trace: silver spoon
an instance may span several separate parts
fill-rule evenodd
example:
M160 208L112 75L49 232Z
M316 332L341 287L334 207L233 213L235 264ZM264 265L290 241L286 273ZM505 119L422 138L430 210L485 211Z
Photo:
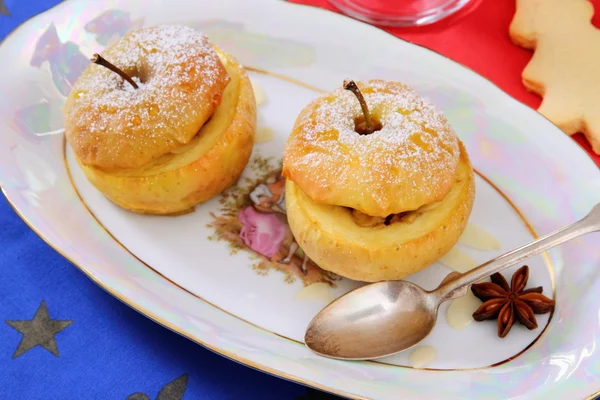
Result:
M425 339L432 330L436 322L439 307L442 303L465 295L470 285L555 246L588 233L600 230L600 204L597 204L588 215L579 221L487 262L464 274L452 273L445 278L437 289L429 292L408 281L386 281L370 284L354 290L335 300L321 311L310 323L305 334L305 344L313 351L326 357L350 360L363 360L381 358L408 349Z

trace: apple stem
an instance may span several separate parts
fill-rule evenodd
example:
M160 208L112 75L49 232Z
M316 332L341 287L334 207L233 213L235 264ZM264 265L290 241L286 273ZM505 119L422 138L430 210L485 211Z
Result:
M108 61L98 54L94 54L91 60L94 63L102 66L116 73L129 83L136 89L140 88L133 79L120 69Z
M343 84L343 88L352 92L357 98L360 104L365 120L365 129L364 134L369 134L373 133L375 129L374 129L371 115L366 102L360 90L356 84L353 80L345 80Z

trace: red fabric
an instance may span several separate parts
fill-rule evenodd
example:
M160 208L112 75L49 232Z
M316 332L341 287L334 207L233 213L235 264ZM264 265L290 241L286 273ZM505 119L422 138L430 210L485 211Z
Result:
M512 43L508 35L509 25L515 12L515 0L474 0L469 5L455 15L432 25L416 28L383 28L389 32L403 39L422 45L438 52L468 67L489 79L506 92L518 100L535 109L539 107L541 100L538 96L527 91L521 81L521 73L531 57L532 52L519 47ZM587 151L596 163L600 167L600 156L593 153L589 144L583 135L578 133L572 138ZM290 0L294 2L336 10L325 0ZM594 17L593 22L595 26L600 28L600 11ZM600 9L600 0L591 0L596 9Z

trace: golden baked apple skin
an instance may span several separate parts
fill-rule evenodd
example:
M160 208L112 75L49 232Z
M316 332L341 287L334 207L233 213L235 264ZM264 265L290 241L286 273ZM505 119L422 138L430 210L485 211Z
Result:
M231 79L224 92L221 102L210 119L200 130L195 138L188 144L140 168L118 171L106 171L78 162L90 182L110 200L125 209L144 214L173 215L185 213L193 210L195 206L212 198L231 186L238 180L248 162L252 152L256 125L256 107L254 95L250 81L243 67L231 56L217 48L215 48Z
M451 187L459 159L458 140L454 131L442 112L419 95L415 90L400 82L372 79L355 83L360 89L375 121L381 124L381 129L370 134L360 134L356 131L357 122L365 116L354 94L343 88L339 88L319 96L305 106L298 116L284 148L282 175L296 184L312 199L318 203L349 207L368 215L381 217L413 210L428 204L442 200Z
M441 202L427 206L421 211L416 211L417 215L412 222L399 221L386 226L382 224L375 227L361 227L356 224L348 208L316 203L291 180L286 181L286 204L288 220L291 230L300 246L315 263L324 269L353 280L371 282L402 279L429 266L446 253L455 245L466 226L471 212L475 194L475 185L473 169L463 144L459 142L460 159L452 188Z
M206 35L189 27L177 25L162 25L129 31L123 38L102 53L107 59L139 85L137 90L112 70L92 63L86 67L66 99L63 111L66 138L82 164L108 171L116 171L139 168L191 141L221 103L222 95L231 80L218 54Z

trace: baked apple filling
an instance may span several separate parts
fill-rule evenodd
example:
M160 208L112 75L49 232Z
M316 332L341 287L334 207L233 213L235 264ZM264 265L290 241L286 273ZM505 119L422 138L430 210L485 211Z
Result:
M393 214L384 217L370 216L358 210L350 208L347 208L351 215L353 220L358 226L371 228L381 226L388 226L397 223L411 224L419 217L429 211L437 207L442 202L436 202L423 206L416 210Z

